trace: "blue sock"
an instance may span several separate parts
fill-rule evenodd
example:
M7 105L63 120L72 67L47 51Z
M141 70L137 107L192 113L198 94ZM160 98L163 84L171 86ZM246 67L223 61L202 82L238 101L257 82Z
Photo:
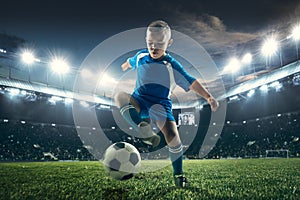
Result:
M176 175L183 174L182 163L182 156L183 154L182 145L180 142L180 144L174 147L170 147L169 145L169 153L173 168L173 175Z
M136 110L134 106L130 104L129 104L120 108L120 112L124 119L132 126L134 130L138 132L138 125L142 120L139 115L139 114Z

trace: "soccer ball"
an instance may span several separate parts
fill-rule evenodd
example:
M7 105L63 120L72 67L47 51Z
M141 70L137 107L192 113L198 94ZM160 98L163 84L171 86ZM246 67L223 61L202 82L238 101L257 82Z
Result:
M128 143L124 142L119 142L113 144L107 148L104 154L103 161L104 167L108 175L112 177L117 180L126 180L131 178L136 174L138 173L141 165L141 158L139 153L137 149L132 145Z

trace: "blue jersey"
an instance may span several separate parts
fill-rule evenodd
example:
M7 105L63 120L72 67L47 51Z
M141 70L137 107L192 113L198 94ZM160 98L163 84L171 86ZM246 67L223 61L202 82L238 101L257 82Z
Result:
M147 110L154 104L158 104L162 106L167 110L171 110L172 104L171 105L170 95L175 85L179 85L181 87L186 91L189 91L190 86L196 79L187 73L183 68L181 64L168 53L162 58L158 60L152 59L147 49L138 52L135 56L128 59L128 61L132 67L133 70L137 70L136 86L132 95L135 100L139 103L141 107Z

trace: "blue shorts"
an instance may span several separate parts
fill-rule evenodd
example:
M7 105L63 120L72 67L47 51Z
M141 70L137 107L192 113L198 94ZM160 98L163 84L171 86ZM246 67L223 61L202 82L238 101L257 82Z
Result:
M143 119L149 119L149 118L154 121L175 121L175 119L172 112L172 104L171 100L168 99L164 100L157 100L152 98L148 96L141 96L134 93L133 92L132 97L136 102L139 106L140 110L139 116Z

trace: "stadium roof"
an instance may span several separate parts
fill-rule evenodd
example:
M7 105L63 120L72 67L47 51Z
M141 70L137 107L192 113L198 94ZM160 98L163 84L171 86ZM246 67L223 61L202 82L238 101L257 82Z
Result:
M285 77L289 76L298 72L300 72L300 62L299 60L295 62L294 62L282 67L258 77L254 77L254 79L244 82L238 85L231 88L226 94L222 95L219 99L223 99L240 93L245 92L258 87L281 79Z
M68 98L72 98L78 100L80 100L108 105L114 105L113 99L103 96L97 96L93 94L88 94L81 91L77 92L65 89L60 88L56 88L52 86L40 83L26 81L14 79L10 79L6 77L0 77L0 85L4 86L17 88L25 90L33 91L47 94L57 96ZM240 84L233 87L227 92L221 96L217 97L220 101L221 100L231 96L244 92L275 81L299 72L300 72L300 61L296 61L287 65L260 76L244 82ZM190 107L195 107L197 103L195 102L190 102L186 105L179 104L178 106L175 102L173 108ZM199 104L206 104L206 102L204 101Z
M72 98L81 101L85 101L103 104L107 105L111 105L113 104L110 98L97 96L91 94L87 94L75 92L73 92L69 90L65 90L58 88L56 88L49 86L36 83L33 83L25 81L13 79L9 79L2 77L0 77L0 85L26 90L38 92L51 95L68 98Z

